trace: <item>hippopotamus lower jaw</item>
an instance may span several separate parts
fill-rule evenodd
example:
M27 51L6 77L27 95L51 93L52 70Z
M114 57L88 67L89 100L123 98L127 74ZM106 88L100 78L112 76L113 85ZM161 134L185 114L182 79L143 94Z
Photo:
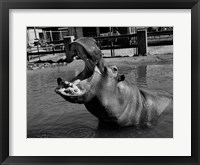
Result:
M73 103L83 103L84 97L85 92L86 94L86 90L82 88L80 88L79 84L80 80L76 81L73 83L66 81L65 82L60 78L58 78L57 81L58 82L58 86L55 90L55 92L65 99L65 100L69 101Z

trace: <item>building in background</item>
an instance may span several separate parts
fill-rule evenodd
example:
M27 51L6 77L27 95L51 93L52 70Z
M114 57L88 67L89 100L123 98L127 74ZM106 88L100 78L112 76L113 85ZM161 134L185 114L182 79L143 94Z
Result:
M62 41L65 36L74 36L75 38L76 39L82 37L93 37L106 36L110 36L112 31L112 27L27 27L27 43L28 45L32 45L36 42L38 42L38 40L43 41L47 43L59 43L59 41ZM147 29L148 32L157 31L162 31L171 30L170 27L116 27L118 30L119 34L123 35L124 34L131 34L136 33L137 30L146 29Z
M27 56L33 58L31 57L35 55L40 56L47 54L66 53L70 43L79 38L84 37L91 37L95 38L97 46L102 50L111 50L111 56L115 56L115 49L133 48L133 55L148 55L147 47L150 46L169 45L173 45L173 27L141 27L143 26L137 27L46 27L27 27ZM145 53L140 51L141 50L145 50Z
M27 43L30 45L34 45L35 42L42 41L48 43L52 43L57 42L63 40L64 35L65 36L68 36L69 34L68 28L62 27L27 27Z
M34 46L34 43L36 43L39 41L45 42L49 44L59 43L59 41L62 41L65 36L74 36L75 38L76 39L82 37L92 37L107 36L111 35L112 28L110 27L27 27L27 44L30 46ZM122 34L131 34L136 32L136 28L134 27L117 27L119 33Z

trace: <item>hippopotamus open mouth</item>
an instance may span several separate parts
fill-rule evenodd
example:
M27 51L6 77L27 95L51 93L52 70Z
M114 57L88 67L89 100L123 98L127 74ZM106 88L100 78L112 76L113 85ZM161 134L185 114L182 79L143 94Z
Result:
M168 95L162 94L157 92L153 92L147 91L140 89L136 86L124 81L125 77L123 75L119 76L118 74L118 70L116 66L107 66L104 62L101 50L97 46L94 39L88 38L81 38L70 44L70 49L71 53L67 57L67 62L72 62L74 57L75 56L79 56L85 63L85 67L83 71L77 76L70 81L64 81L60 78L57 79L58 86L55 90L55 92L68 101L73 103L77 103L84 104L88 111L98 118L102 122L108 124L116 124L120 126L141 125L150 125L158 116L172 105L172 97Z
M75 77L70 81L64 81L60 78L57 79L57 82L58 86L55 90L56 93L60 95L65 99L68 101L75 103L83 103L83 101L85 101L82 96L89 90L90 90L90 86L93 81L89 80L90 77L94 76L94 72L100 75L104 72L106 67L103 60L101 51L97 46L94 39L90 38L81 38L70 44L70 53L67 57L67 62L72 62L74 57L77 56L81 58L85 63L85 67L83 71L77 76ZM118 81L122 81L125 77L123 75L119 76L117 74L114 75ZM117 69L118 68L114 67L109 67L112 68L116 73Z
M80 96L82 96L87 92L85 91L89 89L87 87L89 83L87 80L87 86L85 80L93 75L96 66L96 71L98 71L100 75L104 70L104 62L102 58L102 54L101 50L97 47L95 40L92 38L80 38L70 44L70 54L67 55L66 61L68 62L72 62L75 56L77 56L84 61L85 65L84 69L80 74L69 81L64 81L60 78L57 79L57 82L58 86L55 90L56 93L60 95L65 99L68 101L75 103L82 103L84 98Z

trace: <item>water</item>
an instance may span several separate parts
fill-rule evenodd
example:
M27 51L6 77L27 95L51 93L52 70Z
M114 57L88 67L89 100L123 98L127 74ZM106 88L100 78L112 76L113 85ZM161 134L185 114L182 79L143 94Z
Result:
M55 87L57 86L56 79L59 77L68 80L78 74L82 70L84 65L80 61L76 61L74 65L52 67L33 71L27 71L27 137L30 138L88 138L92 137L97 138L169 138L173 137L173 114L172 110L159 119L158 124L150 128L137 129L133 127L119 128L114 129L108 128L102 128L98 126L98 119L89 113L83 104L73 104L66 101L54 92ZM134 65L120 64L118 67L119 68L119 72L125 75L126 79L140 87L155 90L163 90L173 94L173 65L171 64L137 65L139 66Z

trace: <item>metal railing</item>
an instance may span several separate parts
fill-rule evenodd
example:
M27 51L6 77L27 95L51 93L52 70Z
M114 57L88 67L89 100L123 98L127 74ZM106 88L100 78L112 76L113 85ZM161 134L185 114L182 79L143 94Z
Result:
M114 49L133 48L137 48L138 46L138 38L137 34L127 34L127 35L109 36L99 37L95 37L96 42L97 40L97 45L103 50L110 49ZM148 46L156 46L169 45L173 45L173 31L160 31L158 32L148 32L147 35L147 40Z
M138 46L138 38L137 34L127 34L125 35L111 36L95 37L94 39L96 40L98 47L102 50L110 49L111 51L114 49L134 48L137 48ZM38 47L31 48L27 48L27 53L28 59L34 58L36 56L37 59L38 55L42 56L46 54L53 54L60 53L64 53L65 51L64 41L63 40L59 40L57 41L52 42L49 45L37 48ZM169 45L173 45L173 31L160 31L158 32L148 32L147 35L147 45L150 46L158 46Z

